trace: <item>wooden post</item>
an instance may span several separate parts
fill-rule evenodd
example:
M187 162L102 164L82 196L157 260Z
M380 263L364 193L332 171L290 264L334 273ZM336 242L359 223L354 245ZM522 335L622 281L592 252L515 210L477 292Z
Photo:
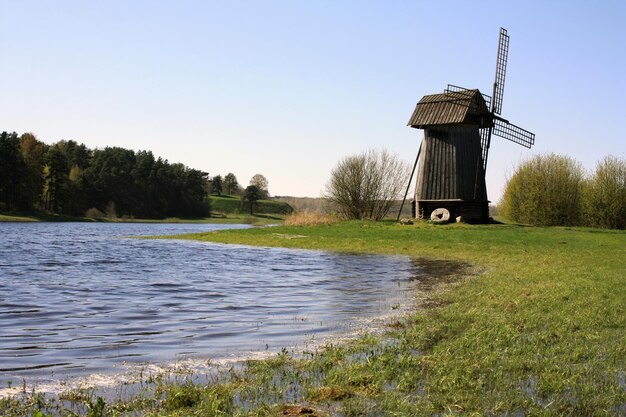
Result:
M405 193L396 221L398 222L400 218L401 214L410 186L413 177L418 161L421 151L422 144L420 142L420 145L411 174Z

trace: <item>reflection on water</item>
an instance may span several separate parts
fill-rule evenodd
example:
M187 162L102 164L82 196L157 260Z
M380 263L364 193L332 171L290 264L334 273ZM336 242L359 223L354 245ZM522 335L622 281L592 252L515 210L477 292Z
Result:
M362 320L384 316L396 310L415 285L411 277L422 268L405 257L341 255L323 252L237 246L183 241L129 239L125 236L183 233L246 226L189 224L140 224L42 223L32 224L0 223L0 385L25 380L37 383L97 373L112 373L122 364L155 364L184 359L225 359L267 350L271 352L303 343L307 340L348 332Z

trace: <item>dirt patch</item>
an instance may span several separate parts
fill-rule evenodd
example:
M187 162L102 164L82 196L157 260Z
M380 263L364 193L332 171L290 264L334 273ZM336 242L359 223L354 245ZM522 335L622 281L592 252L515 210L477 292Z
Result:
M319 411L307 406L293 405L286 405L281 408L280 415L283 416L299 416L318 417L327 416L324 414Z
M419 304L419 308L433 308L443 305L435 295L454 286L458 285L467 278L481 274L483 270L476 266L465 262L445 260L415 259L411 259L411 280L416 282L417 298Z

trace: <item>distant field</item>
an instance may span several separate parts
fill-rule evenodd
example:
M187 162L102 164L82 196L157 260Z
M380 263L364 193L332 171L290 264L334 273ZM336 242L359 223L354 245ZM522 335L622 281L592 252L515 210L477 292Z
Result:
M36 218L28 216L21 215L17 215L5 214L0 213L0 221L3 222L33 222L38 221Z
M245 213L246 211L241 209L241 201L239 196L224 195L220 196L212 195L210 197L212 211L217 212L230 214L235 213ZM255 213L269 214L286 215L293 212L293 208L285 202L273 200L258 200L257 206L254 210Z
M300 212L319 213L326 214L331 213L335 210L333 208L326 199L319 197L315 198L309 197L278 196L273 199L278 201L282 201L289 204L295 211ZM402 208L402 212L401 217L406 218L412 218L412 213L410 197L409 195L403 206L401 200L394 201L386 217L389 219L396 219L401 206Z
M68 216L64 215L53 214L45 212L21 213L2 211L0 211L0 222L34 222L49 221L53 222L92 221L96 220L83 217Z

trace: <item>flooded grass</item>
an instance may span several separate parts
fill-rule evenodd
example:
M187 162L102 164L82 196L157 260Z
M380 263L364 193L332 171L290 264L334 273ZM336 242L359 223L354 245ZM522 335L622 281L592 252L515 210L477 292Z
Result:
M626 411L626 283L623 272L626 261L626 236L625 232L559 228L534 228L508 225L490 226L453 225L436 227L424 224L401 226L390 223L349 222L332 225L227 231L186 237L228 243L336 250L353 252L402 254L422 259L449 259L480 266L481 275L466 280L436 264L444 278L420 283L427 294L415 301L419 307L403 319L394 321L385 332L363 336L348 343L331 344L298 354L286 350L266 360L248 361L240 367L222 368L208 383L196 384L193 375L181 376L178 381L155 379L145 394L118 403L90 397L78 401L85 415L145 415L178 416L248 415L257 416L306 415L317 416L446 415L625 415ZM37 411L71 416L35 394L0 400L0 415L16 416ZM287 240L275 234L308 236Z

